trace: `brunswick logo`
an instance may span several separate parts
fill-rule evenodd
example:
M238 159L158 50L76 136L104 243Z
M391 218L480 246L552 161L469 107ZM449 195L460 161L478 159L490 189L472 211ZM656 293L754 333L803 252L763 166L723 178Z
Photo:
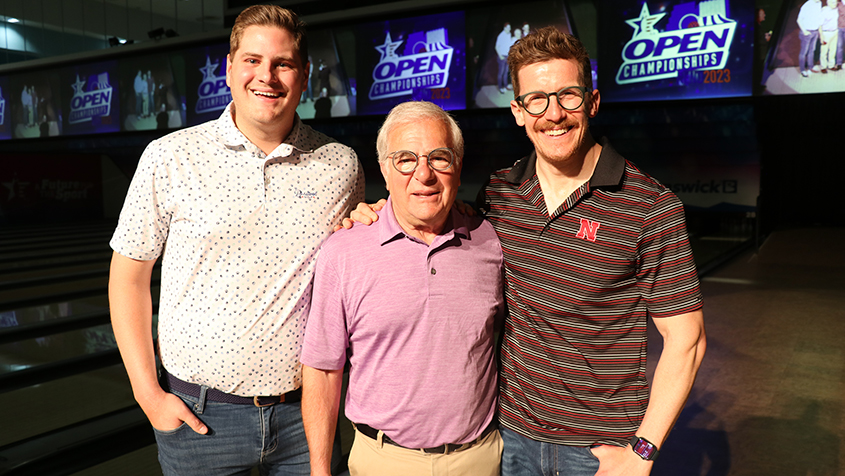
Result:
M109 83L108 73L105 72L96 76L89 76L88 81L80 80L79 75L76 76L76 80L71 86L74 91L71 101L70 112L68 122L74 124L91 121L93 117L105 117L109 116L113 90Z
M648 5L644 3L639 18L626 20L627 24L634 28L633 36L627 43L622 52L623 63L617 72L616 79L617 84L625 84L677 77L680 71L724 69L730 53L730 47L736 27L736 21L726 18L726 0L706 0L699 3L697 13L690 12L678 18L672 16L665 32L655 30L655 26L667 13L650 14Z
M227 86L226 81L225 70L221 76L217 76L215 72L219 66L219 62L212 63L209 56L207 56L205 66L198 69L203 73L203 78L198 88L198 100L195 109L196 113L200 114L223 110L231 100L230 88Z
M408 43L411 48L406 48L406 55L398 56L395 51L404 41L392 41L390 33L386 34L385 43L374 48L382 54L380 60L373 71L374 82L369 92L369 99L376 100L412 94L413 90L419 88L441 88L446 87L454 48L447 45L447 33L445 27L429 31L413 33L409 36Z

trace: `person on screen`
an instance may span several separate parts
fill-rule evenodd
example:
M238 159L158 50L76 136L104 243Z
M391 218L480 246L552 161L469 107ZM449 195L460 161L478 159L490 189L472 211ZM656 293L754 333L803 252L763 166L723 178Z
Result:
M599 113L600 93L593 88L590 58L581 41L550 26L533 31L511 48L508 58L515 93L510 110L533 144L534 151L511 166L493 173L475 201L498 234L505 258L505 294L508 305L500 353L499 421L503 444L501 476L559 474L647 476L689 394L705 352L706 342L699 282L685 227L683 205L673 192L620 155L606 139L594 140L588 122ZM663 338L663 348L651 383L645 379L648 341L647 322L649 317ZM352 217L359 221L375 215L363 204Z
M155 430L160 464L165 475L249 474L257 466L260 474L309 475L310 466L300 407L301 365L299 361L317 251L350 207L363 198L364 176L354 151L302 123L295 110L308 80L307 46L304 25L293 12L275 5L254 5L242 10L232 29L225 77L233 98L218 119L172 133L150 143L142 155L110 245L114 249L109 282L109 296L113 330L136 399ZM162 367L159 380L152 330L151 278L156 260L163 254L158 315L157 347Z
M326 95L329 96L331 95L331 86L330 79L331 71L329 67L320 58L319 63L318 74L320 91L326 91Z
M509 23L505 23L502 30L497 37L495 48L497 56L497 85L500 93L504 94L507 89L509 78L507 60L508 51L513 43L511 31L511 27Z
M351 476L412 475L498 476L502 445L496 426L496 373L494 332L504 314L502 253L496 234L488 222L451 210L460 184L464 145L459 127L450 115L431 102L409 101L392 108L378 134L377 145L380 168L390 195L377 224L335 232L322 247L315 272L313 299L303 345L303 419L311 453L312 476L328 476L331 444L338 414L343 370L349 358L350 368L345 410L356 429L349 462Z
M146 91L148 107L147 108L147 115L151 116L156 113L154 93L155 89L155 80L150 70L148 70L145 77L147 84Z
M841 0L837 2L838 18L838 33L836 53L836 64L833 69L834 71L838 71L842 69L843 61L843 51L845 51L845 0Z
M32 97L29 91L29 87L25 85L22 89L21 96L21 102L23 113L23 119L24 123L28 126L32 125L32 117L33 113L32 108L32 103L31 101Z
M330 118L331 114L332 106L333 106L332 101L328 96L328 90L324 87L320 92L320 97L314 102L315 115L314 117L319 119Z
M308 61L308 71L309 79L307 85L300 101L301 102L309 101L313 101L313 73L313 64L311 56L309 54Z
M807 77L818 68L815 64L815 52L822 22L822 10L821 0L808 0L802 5L797 19L797 23L799 27L800 49L799 54L799 69L803 77Z
M836 66L836 51L838 40L838 30L839 12L837 6L838 0L826 0L826 4L822 9L822 23L820 29L820 34L821 50L820 54L821 72L825 74Z
M756 14L755 29L755 48L754 79L753 83L755 89L755 93L760 94L767 88L762 83L763 72L765 65L766 57L768 53L769 43L771 36L771 32L766 31L763 26L766 16L765 10L759 7Z
M143 74L139 69L134 80L133 89L134 89L136 101L135 102L135 111L136 119L141 119L143 115L143 99L146 89L146 82L144 81Z

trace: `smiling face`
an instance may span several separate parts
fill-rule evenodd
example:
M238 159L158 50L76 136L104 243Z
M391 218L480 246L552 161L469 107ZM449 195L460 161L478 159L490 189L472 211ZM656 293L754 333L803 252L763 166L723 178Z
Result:
M410 234L419 236L418 232L437 235L443 228L455 199L460 182L461 159L457 158L450 169L442 172L434 171L428 164L425 157L421 157L415 171L408 175L402 174L395 169L389 158L381 162L380 166L390 195L394 213L401 227ZM423 119L415 123L398 125L389 132L387 151L391 152L402 150L413 151L419 156L441 147L455 147L450 142L447 127L442 121L431 119Z
M598 111L600 98L597 89L586 94L585 101L578 109L571 111L563 110L552 95L548 108L542 115L533 116L519 106L516 101L511 101L511 109L518 125L525 127L526 133L534 145L539 160L544 160L552 164L560 164L575 156L586 154L593 142L589 132L588 120L596 115ZM579 80L580 74L578 63L573 60L556 59L548 61L530 64L521 68L518 72L520 94L534 91L553 92L569 86L582 85Z
M278 27L253 25L245 28L237 50L227 56L226 83L230 87L234 105L236 126L249 139L255 142L270 137L281 136L279 142L285 138L292 128L296 108L307 81L307 73L294 46L293 36L286 30Z

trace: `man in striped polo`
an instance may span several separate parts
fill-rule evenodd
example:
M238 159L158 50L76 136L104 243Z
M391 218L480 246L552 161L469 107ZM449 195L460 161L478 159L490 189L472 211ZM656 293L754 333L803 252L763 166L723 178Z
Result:
M502 345L499 413L504 446L502 475L646 475L688 397L706 348L698 278L687 237L682 204L671 191L619 155L605 139L597 143L589 132L588 120L598 114L600 93L593 89L589 57L580 41L549 26L528 35L511 48L508 59L514 87L512 114L536 147L533 153L508 168L495 172L479 195L479 205L499 235L505 257L507 317ZM646 378L647 320L650 315L665 344L650 388Z

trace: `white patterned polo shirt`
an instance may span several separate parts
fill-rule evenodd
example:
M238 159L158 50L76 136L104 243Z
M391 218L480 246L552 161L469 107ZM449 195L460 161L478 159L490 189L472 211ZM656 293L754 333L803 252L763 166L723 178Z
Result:
M301 344L311 296L311 283L317 252L334 227L364 196L364 176L354 151L302 123L297 116L289 137L267 156L235 127L229 105L219 119L169 134L149 144L138 163L111 245L118 254L137 260L155 260L163 253L158 333L162 365L177 378L240 396L277 395L298 388L301 383Z

